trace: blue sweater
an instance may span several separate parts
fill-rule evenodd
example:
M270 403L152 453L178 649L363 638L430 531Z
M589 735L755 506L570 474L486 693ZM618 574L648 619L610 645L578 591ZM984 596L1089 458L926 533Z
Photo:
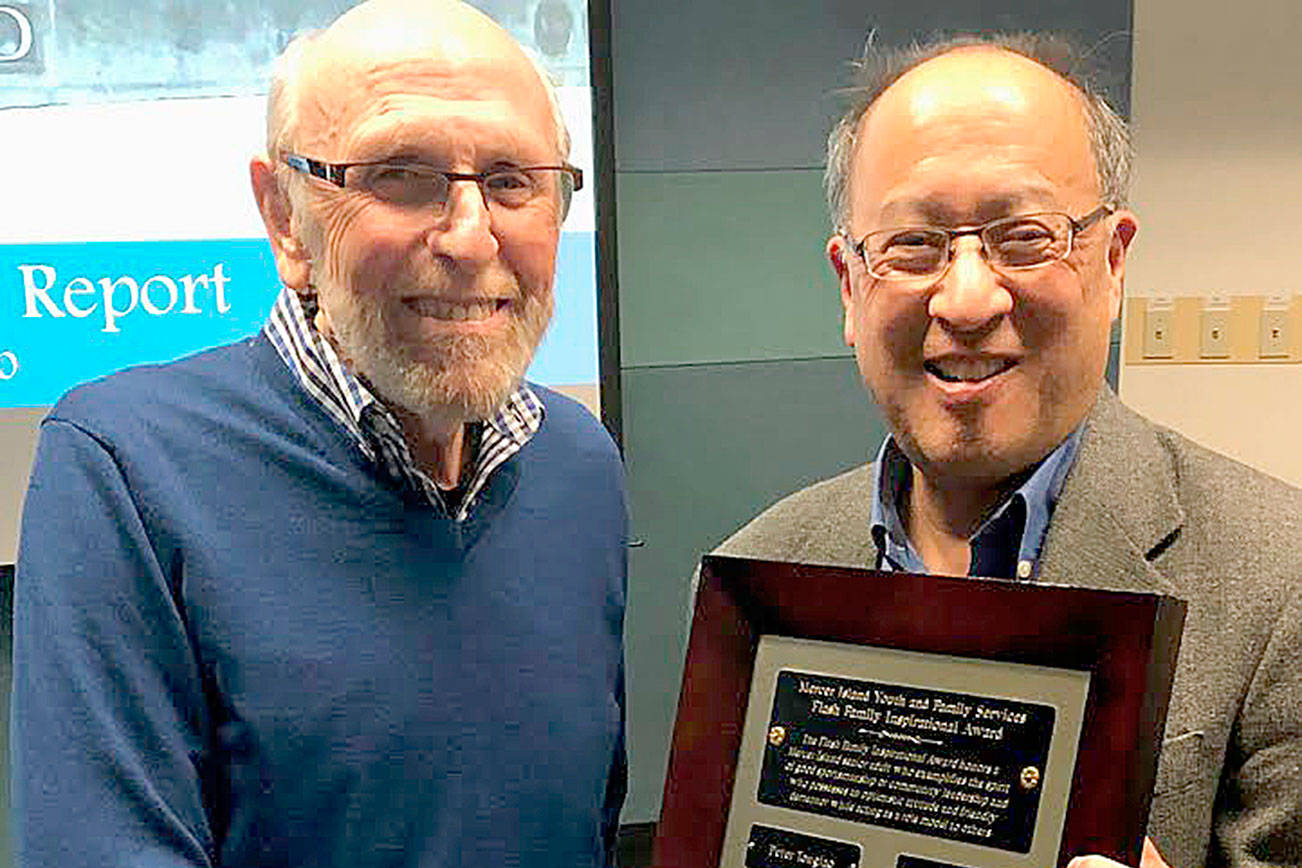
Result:
M601 427L572 401L538 388L547 412L535 439L494 473L469 519L459 525L422 501L379 480L363 455L299 386L263 336L165 366L136 369L78 389L62 400L43 425L24 516L16 588L13 738L15 818L22 866L112 866L604 866L624 786L622 654L625 516L619 457Z

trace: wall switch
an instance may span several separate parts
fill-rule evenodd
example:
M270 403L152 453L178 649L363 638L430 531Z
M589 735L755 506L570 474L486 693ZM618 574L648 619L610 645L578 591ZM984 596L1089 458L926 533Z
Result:
M1286 291L1267 294L1229 294L1217 289L1217 294L1195 295L1136 295L1125 299L1122 356L1125 365L1231 365L1247 363L1302 365L1302 294Z
M1230 310L1228 304L1222 307L1210 301L1200 314L1199 341L1199 355L1203 358L1230 358L1229 330Z
M1279 304L1269 299L1261 312L1259 347L1259 357L1264 358L1287 358L1290 354L1290 340L1288 332L1288 311L1286 306Z
M1169 359L1174 357L1174 305L1170 299L1149 298L1145 312L1143 342L1143 357L1151 359Z

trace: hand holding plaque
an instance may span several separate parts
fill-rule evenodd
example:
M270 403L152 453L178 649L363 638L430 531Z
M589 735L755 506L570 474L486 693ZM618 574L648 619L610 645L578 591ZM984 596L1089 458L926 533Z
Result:
M1103 853L1135 866L1138 862L1184 609L1181 602L1158 596L708 557L703 566L654 865L743 868L1042 868L1084 853Z

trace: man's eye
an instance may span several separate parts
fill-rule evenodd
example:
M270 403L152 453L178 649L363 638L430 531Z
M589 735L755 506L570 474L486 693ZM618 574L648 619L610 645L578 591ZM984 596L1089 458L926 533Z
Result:
M360 187L378 199L401 204L422 204L441 200L446 183L442 175L414 166L399 164L382 164L377 166L357 167L364 170L357 178Z
M421 177L421 173L411 167L400 165L376 165L378 166L358 167L360 171L359 179L368 186L416 182Z
M501 190L506 191L524 189L532 186L528 175L523 172L497 172L488 176L486 182L491 190Z
M885 250L897 250L904 252L921 248L934 248L938 246L936 237L929 233L918 231L900 232L892 236L886 241Z
M538 192L535 180L528 172L519 170L507 170L491 173L485 179L485 189L492 202L507 206L522 206L532 201Z
M994 226L986 240L991 257L1001 264L1014 267L1031 266L1065 256L1069 236L1039 221L1029 220Z
M1028 245L1049 243L1054 240L1054 232L1039 223L1027 222L1001 227L996 235L995 242L1001 244Z
M903 229L896 231L888 231L868 240L865 246L870 267L880 276L885 275L909 276L930 273L939 265L946 252L947 236L922 229Z

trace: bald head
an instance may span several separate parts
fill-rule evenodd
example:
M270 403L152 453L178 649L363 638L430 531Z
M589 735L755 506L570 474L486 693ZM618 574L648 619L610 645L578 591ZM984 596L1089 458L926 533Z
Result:
M452 47L474 45L476 39L499 40L506 46L515 46L514 40L488 16L466 3L455 0L364 0L341 15L322 32L323 41L337 40L343 43L367 42L381 54L388 53L406 44L417 46L428 43L432 37Z
M1093 203L1100 194L1089 142L1084 106L1079 92L1054 72L1020 55L991 47L968 47L951 52L914 67L883 92L860 119L851 185L851 224L859 227L899 224L902 211L920 218L919 205L952 182L939 179L936 172L958 160L972 172L1018 173L999 186L1010 196L1024 196L1026 201L1007 203L1012 210L1043 202L1046 190L1067 191L1083 205ZM946 223L953 215L935 214L935 222ZM964 207L960 197L950 197L949 205Z
M351 90L408 66L419 63L428 84L437 88L440 73L451 83L463 72L480 69L549 114L559 159L568 156L569 138L552 83L545 70L496 22L468 4L449 0L367 0L340 16L327 29L296 38L285 50L274 68L268 104L268 153L273 159L277 153L295 148L310 150L337 131L342 122L339 102Z
M984 115L992 109L1017 119L1033 118L1043 123L1060 123L1085 137L1084 104L1078 91L1060 76L1033 60L1000 48L985 46L972 46L957 49L914 67L892 83L865 113L861 125L869 124L874 115L902 111L915 123L926 125L945 115L965 116Z
M1007 104L997 91L1003 84L986 77L1021 71L1030 79L1041 73L1064 88L1075 101L1092 161L1100 199L1114 207L1125 206L1130 180L1132 154L1128 128L1092 83L1087 54L1071 42L1053 34L1021 33L997 34L967 35L898 50L867 46L863 57L855 64L859 81L847 92L851 103L829 135L825 182L829 211L834 227L845 228L848 215L852 163L863 138L865 117L887 93L912 76L926 66L933 72L963 69L967 77L941 75L931 93L938 98L944 89L953 90L953 98L977 101L989 97L992 105ZM934 67L933 63L948 59L956 63Z

